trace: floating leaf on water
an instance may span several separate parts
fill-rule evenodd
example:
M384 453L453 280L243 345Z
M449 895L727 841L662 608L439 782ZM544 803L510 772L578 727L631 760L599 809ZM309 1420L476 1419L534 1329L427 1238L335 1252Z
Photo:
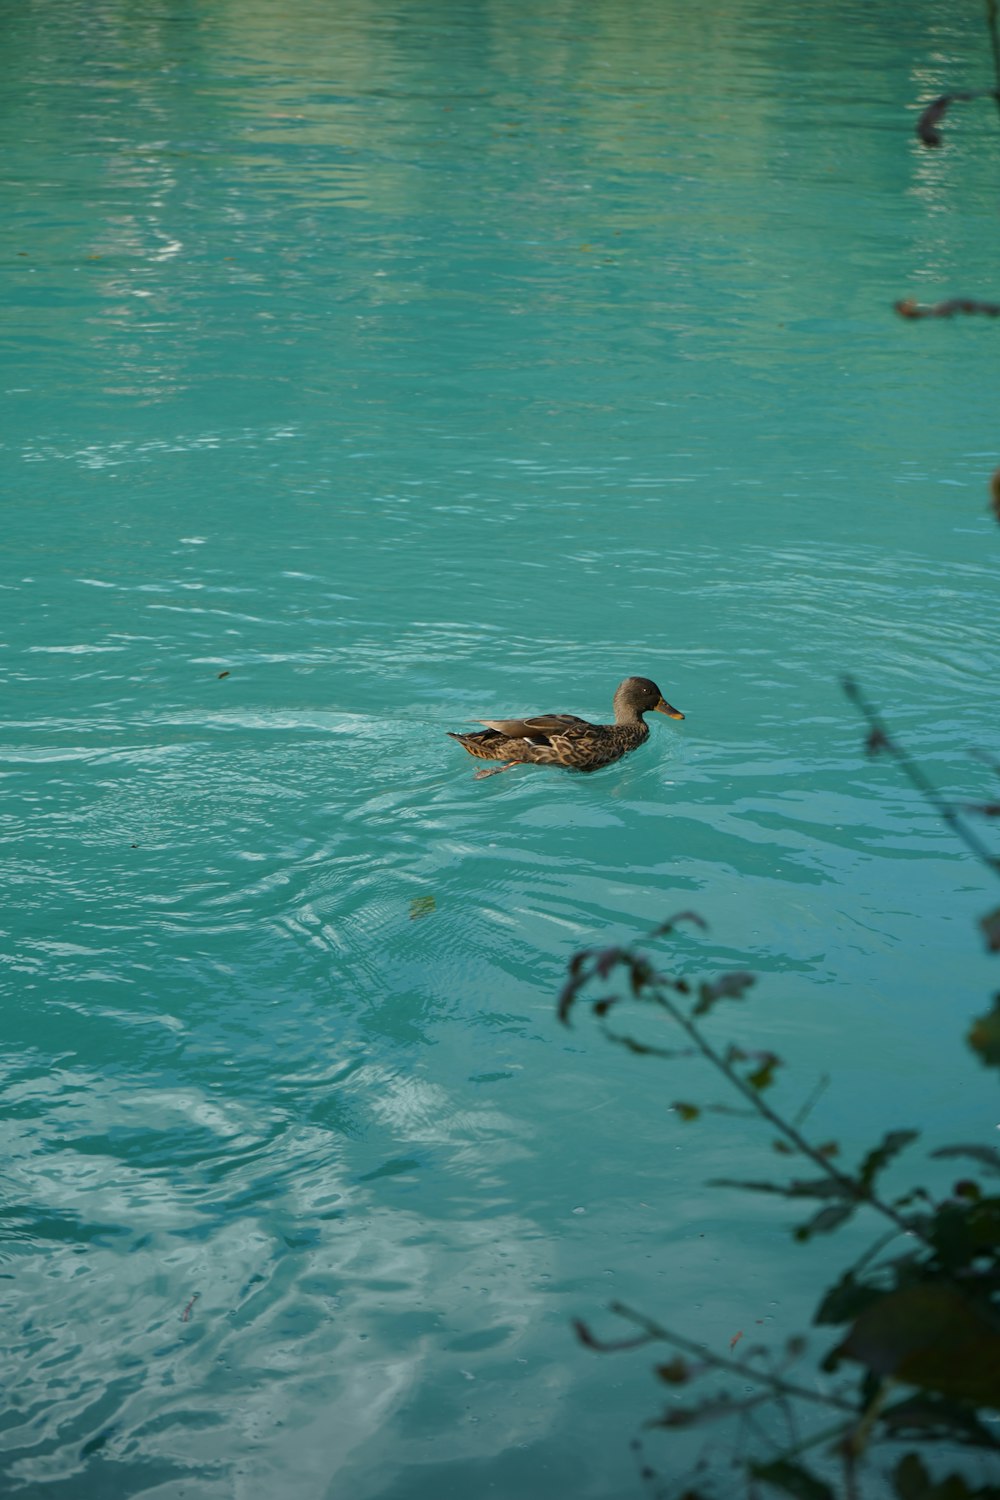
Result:
M898 315L908 319L941 318L949 318L958 313L970 315L978 314L989 317L1000 317L1000 304L965 298L954 298L945 300L935 304L921 305L913 297L896 300L893 306Z
M416 920L426 916L436 909L436 900L433 894L413 898L410 904L410 920Z

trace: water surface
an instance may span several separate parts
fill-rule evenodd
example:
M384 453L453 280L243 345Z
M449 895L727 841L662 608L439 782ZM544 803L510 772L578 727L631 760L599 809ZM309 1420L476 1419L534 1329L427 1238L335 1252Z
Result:
M602 1360L575 1344L568 1325L621 1296L724 1352L736 1331L794 1332L850 1243L793 1247L782 1207L704 1188L705 1179L773 1170L766 1140L722 1117L683 1128L667 1106L713 1088L555 1024L553 995L576 947L637 937L670 911L694 906L711 926L678 942L685 973L748 967L760 976L753 1000L722 1019L733 1036L790 1057L792 1108L830 1071L814 1127L859 1149L885 1128L918 1122L935 1141L993 1129L996 1103L960 1040L995 979L973 929L992 897L985 876L865 739L837 681L856 674L937 783L963 801L996 794L990 770L969 749L996 746L996 528L985 512L985 479L996 464L995 327L893 320L894 298L996 295L997 139L985 104L956 111L941 152L922 151L911 134L915 107L941 90L989 81L981 19L928 5L656 4L401 4L53 3L10 7L3 19L4 541L3 852L4 1466L8 1493L54 1500L497 1497L636 1493L628 1437L659 1400L645 1353ZM444 731L476 718L553 708L601 717L621 676L649 674L687 715L626 761L588 778L528 769L484 781Z

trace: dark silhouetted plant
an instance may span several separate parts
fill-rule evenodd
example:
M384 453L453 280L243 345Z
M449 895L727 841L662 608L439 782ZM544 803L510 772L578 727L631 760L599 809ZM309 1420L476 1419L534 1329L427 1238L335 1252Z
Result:
M717 1354L698 1341L618 1301L609 1310L630 1327L623 1338L601 1338L582 1322L575 1325L580 1342L601 1352L663 1345L672 1352L654 1366L657 1379L671 1389L673 1400L645 1426L669 1431L722 1422L740 1423L755 1439L736 1467L745 1493L754 1497L767 1489L807 1500L860 1500L862 1459L877 1445L894 1444L894 1463L887 1481L896 1500L999 1500L1000 1486L974 1483L957 1474L933 1479L923 1457L930 1445L944 1442L1000 1464L1000 1254L1000 1153L985 1141L939 1146L931 1155L969 1163L968 1171L943 1198L920 1184L894 1195L883 1188L883 1172L919 1138L914 1129L891 1129L853 1165L843 1164L836 1142L812 1140L803 1126L807 1109L792 1117L770 1101L781 1060L775 1053L718 1041L714 1034L718 1007L744 999L755 977L737 971L695 981L664 968L651 951L683 923L705 926L695 912L682 912L650 932L646 944L586 950L573 955L557 1007L565 1025L585 1006L609 1041L637 1055L669 1060L699 1058L722 1078L741 1108L771 1133L775 1151L804 1165L804 1173L779 1180L719 1181L712 1185L776 1194L810 1207L793 1232L799 1242L832 1232L862 1212L881 1222L883 1228L863 1254L819 1299L813 1321L841 1331L816 1368L794 1376L807 1356L804 1339L791 1339L780 1352L759 1345L738 1356ZM867 752L890 755L977 859L999 876L1000 865L970 818L1000 814L996 804L957 806L946 800L889 732L855 682L846 681L844 690L868 722ZM721 1475L703 1467L681 1480L665 1480L646 1458L642 1438L635 1439L643 1476L658 1494L689 1500L727 1500L734 1492L733 1468ZM1000 1069L1000 996L974 1024L967 1040L983 1065ZM623 1021L635 1009L657 1017L679 1035L680 1047L639 1035ZM685 1097L670 1106L682 1122L694 1122L706 1110L734 1111L731 1104L702 1104ZM981 919L988 948L1000 950L1000 908ZM677 1400L680 1389L698 1386L690 1400Z

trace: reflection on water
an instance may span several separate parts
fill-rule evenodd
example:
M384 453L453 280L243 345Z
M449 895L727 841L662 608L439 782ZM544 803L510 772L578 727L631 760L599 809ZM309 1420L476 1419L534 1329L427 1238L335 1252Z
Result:
M981 1131L991 1110L956 1036L991 981L973 935L983 880L886 763L868 760L836 679L857 674L937 782L963 800L995 797L989 767L968 752L995 743L994 530L983 509L995 421L989 331L893 322L891 301L983 290L992 274L993 150L967 122L959 150L921 154L910 134L916 104L982 74L978 24L925 8L614 4L339 6L57 4L2 21L14 209L2 224L8 314L3 449L8 505L3 722L4 1185L0 1269L8 1304L3 1445L10 1492L38 1497L379 1497L632 1493L627 1438L656 1401L644 1360L598 1361L567 1330L617 1294L724 1350L738 1327L798 1328L825 1249L792 1250L779 1213L702 1189L712 1176L754 1176L753 1147L720 1119L682 1130L666 1109L677 1079L555 1024L553 1002L568 955L593 939L633 939L673 909L696 907L711 929L677 938L682 969L753 968L753 1001L726 1018L735 1039L789 1053L803 1094L832 1068L817 1127L850 1145L908 1121ZM687 713L627 760L586 778L530 767L481 784L445 729L532 710L603 716L627 674L651 675Z

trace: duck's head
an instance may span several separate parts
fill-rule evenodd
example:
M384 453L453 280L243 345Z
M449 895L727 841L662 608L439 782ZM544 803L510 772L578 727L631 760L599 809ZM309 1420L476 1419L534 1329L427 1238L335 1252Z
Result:
M649 711L657 711L677 720L682 720L685 716L666 701L657 685L652 680L642 677L629 677L620 684L615 694L614 703L616 721L620 722L639 716Z

